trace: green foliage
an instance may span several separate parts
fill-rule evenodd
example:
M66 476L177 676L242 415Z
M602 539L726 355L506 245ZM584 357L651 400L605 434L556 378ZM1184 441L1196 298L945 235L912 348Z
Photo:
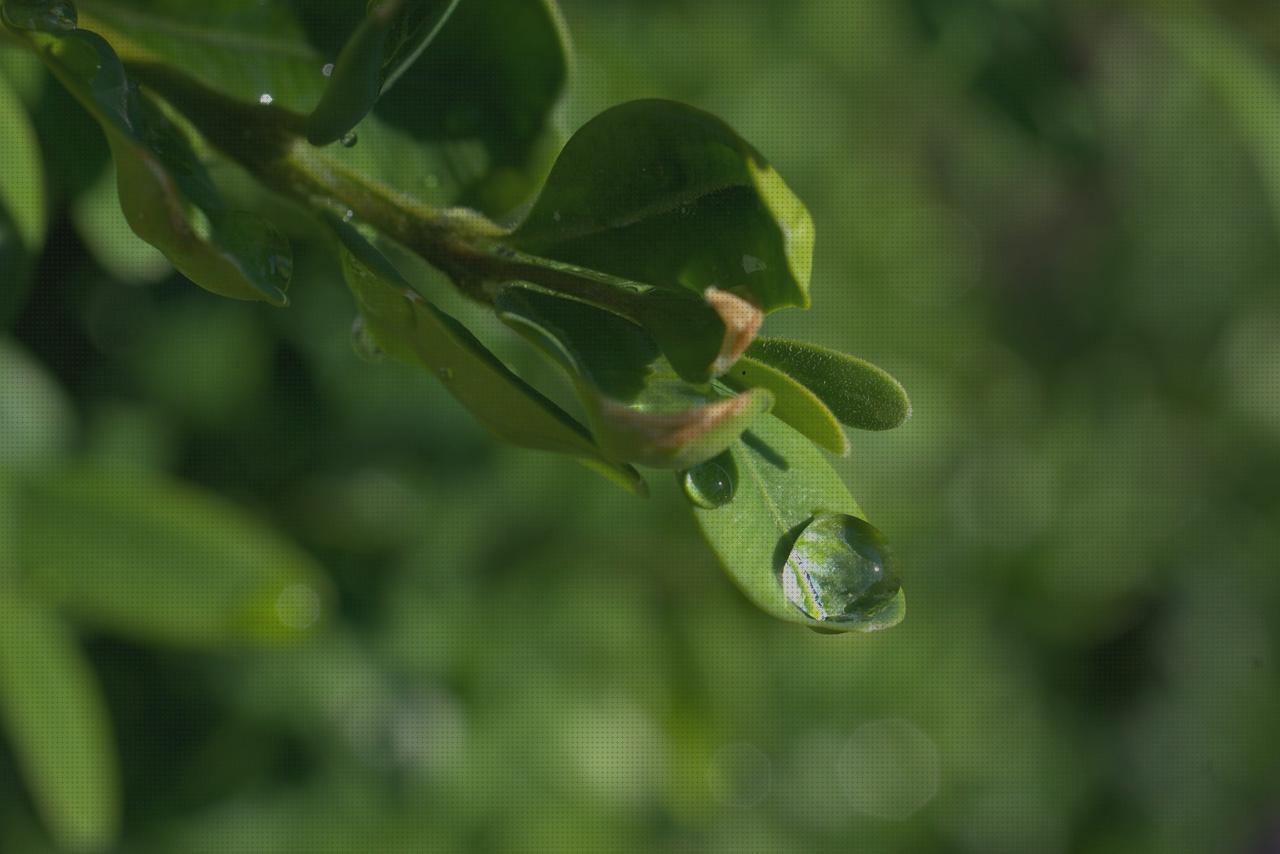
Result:
M806 209L759 153L714 116L675 102L643 99L614 107L587 123L567 142L526 216L510 230L473 213L429 207L407 198L377 166L388 161L382 151L353 171L308 147L342 138L346 148L356 147L354 130L398 78L421 93L468 77L457 67L419 79L412 70L439 33L447 58L460 49L470 57L495 55L504 25L477 27L479 0L461 6L453 26L447 25L457 2L369 2L366 15L346 40L313 109L301 31L286 5L255 3L181 12L166 26L162 4L91 2L85 9L121 42L124 56L165 97L167 113L133 83L107 39L77 25L71 4L6 4L6 19L104 128L115 156L120 201L133 231L165 253L179 271L214 294L283 304L293 261L288 241L262 214L233 208L196 152L216 146L277 191L292 196L325 223L361 312L357 345L423 366L495 435L516 445L569 454L637 493L646 489L633 465L689 470L726 451L782 397L781 417L808 425L802 432L838 454L847 449L830 413L855 426L881 429L901 422L908 412L902 388L877 369L835 354L761 344L729 383L711 381L733 369L769 311L808 304L814 229ZM586 427L504 365L467 328L410 289L390 264L346 221L354 218L435 264L567 373L586 416ZM550 42L521 38L546 56L530 58L529 84L453 94L453 103L472 103L481 113L443 117L445 136L478 134L491 159L483 174L456 184L463 200L511 166L525 165L560 84L564 59L551 5L524 4L552 23ZM189 62L173 34L217 12L221 24L186 46L202 57ZM769 564L751 549L722 552L735 574L751 575ZM429 150L439 142L427 128L410 125L409 136ZM774 480L772 490L805 488L802 480ZM246 44L258 44L255 56L237 65ZM775 546L786 531L769 530Z

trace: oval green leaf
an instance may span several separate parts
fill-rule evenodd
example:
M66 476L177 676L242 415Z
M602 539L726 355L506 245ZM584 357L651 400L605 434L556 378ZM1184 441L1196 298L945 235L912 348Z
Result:
M837 418L818 396L789 375L763 362L744 355L721 380L732 388L743 390L758 387L770 389L776 399L772 414L792 427L821 447L842 457L849 453L849 442Z
M888 430L900 425L911 415L911 405L905 390L898 381L882 369L865 361L833 350L802 342L780 339L760 338L748 348L747 355L791 377L811 390L845 425L866 430Z
M866 520L864 514L825 457L808 439L776 418L769 417L761 419L730 449L734 482L733 500L713 508L694 503L695 518L731 578L757 606L776 617L818 629L840 631L875 631L898 623L905 614L905 595L900 591L866 620L829 621L811 618L789 598L784 577L796 543L816 517L843 514Z
M661 100L640 100L609 109L586 124L566 143L529 215L509 238L521 250L661 287L701 292L712 286L745 296L766 312L787 306L807 307L814 230L808 212L761 155L718 118L687 105Z
M140 471L79 469L48 474L25 484L18 498L17 560L34 590L78 618L128 637L198 647L284 643L303 636L317 626L323 616L327 587L321 570L308 555L258 521L212 496Z
M46 604L0 572L0 728L12 747L35 805L55 840L65 849L77 851L103 851L116 839L120 820L120 780L110 720L97 682L72 632Z

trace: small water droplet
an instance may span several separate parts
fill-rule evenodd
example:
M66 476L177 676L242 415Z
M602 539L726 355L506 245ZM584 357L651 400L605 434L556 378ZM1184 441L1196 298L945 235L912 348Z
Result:
M767 270L767 263L761 259L752 255L747 254L742 256L741 262L744 273L749 274Z
M556 222L560 222L562 218L561 211L557 210L553 212L553 220Z
M343 147L350 148L354 147L358 141L358 134L354 131L350 131L341 138L340 142Z
M268 105L272 104L274 99L272 95L268 93L262 93L259 97L259 103L263 105Z
M443 381L449 381L453 379L454 375L453 369L446 367L439 367L436 372L438 377Z
M691 503L705 509L715 509L723 506L732 500L736 491L737 481L737 469L730 452L726 451L718 456L697 465L679 474L680 481L686 496Z
M2 6L3 20L11 26L18 29L51 32L63 32L73 30L77 27L77 11L73 3L66 0L7 0Z
M351 341L353 350L357 357L368 363L375 364L385 360L385 354L368 328L363 315L357 315L353 322L351 332Z
M351 209L346 209L343 215L342 220L344 223L348 223L352 221L354 217L354 211Z
M800 611L815 620L833 623L866 623L872 621L894 601L900 589L900 583L893 570L886 543L881 533L868 523L851 515L818 513L803 530L793 546L782 571L782 584L785 595Z
M334 68L334 63L325 63L322 67L321 72L323 76L328 77L332 75Z

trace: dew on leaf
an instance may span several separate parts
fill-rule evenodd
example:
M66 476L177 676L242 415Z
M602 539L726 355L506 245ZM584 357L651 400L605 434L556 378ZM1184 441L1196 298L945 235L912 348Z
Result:
M268 105L272 104L274 99L272 95L268 93L262 93L259 97L259 103L263 105Z
M76 29L78 17L77 11L73 3L66 0L6 0L0 10L6 23L17 29L50 32L64 32Z
M357 357L368 363L379 363L385 359L385 354L368 328L363 315L357 315L352 325L351 334L351 341L353 350Z
M877 529L862 520L847 514L819 513L806 526L794 543L782 571L782 586L787 599L804 614L817 621L833 623L874 623L882 614L892 608L900 588L883 536Z
M341 145L346 148L352 148L358 143L358 136L355 131L350 131L343 135L340 141Z
M706 509L715 509L723 506L733 499L737 485L737 471L731 454L726 451L716 457L694 466L678 475L687 499L696 506Z

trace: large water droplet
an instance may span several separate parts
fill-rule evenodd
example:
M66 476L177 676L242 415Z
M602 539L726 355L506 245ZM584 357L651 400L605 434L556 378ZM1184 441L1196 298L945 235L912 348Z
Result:
M357 315L352 325L351 334L351 341L353 350L358 358L368 363L379 363L385 359L385 353L378 344L372 333L368 328L363 315Z
M683 472L678 475L687 498L695 505L707 509L719 508L730 502L734 496L738 480L737 469L730 452L726 451L716 457L699 464Z
M358 134L354 131L350 131L341 137L340 143L343 147L350 148L354 147L358 141Z
M73 3L66 0L8 0L1 5L4 22L18 29L51 32L63 32L76 29L77 23L77 11Z
M835 623L864 623L873 621L891 606L900 589L900 583L893 570L885 540L878 530L864 521L849 514L817 514L800 534L793 546L782 571L782 583L785 596L802 612L817 621Z

